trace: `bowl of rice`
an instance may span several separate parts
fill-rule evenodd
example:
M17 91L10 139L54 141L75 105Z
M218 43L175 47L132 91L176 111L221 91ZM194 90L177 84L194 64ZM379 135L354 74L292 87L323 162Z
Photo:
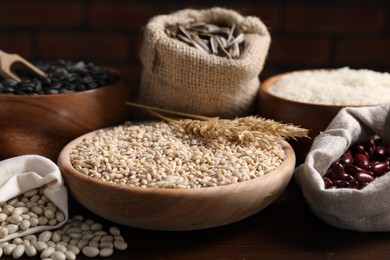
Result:
M303 161L311 146L312 141L320 132L325 130L328 125L339 111L342 107L369 106L380 105L390 103L390 74L378 72L366 69L352 69L348 67L334 69L326 69L295 71L276 75L265 80L260 87L257 114L261 116L285 123L291 123L309 129L309 133L310 139L305 138L298 141L291 141L290 143L295 151L298 161Z
M58 164L71 194L85 207L99 216L117 223L143 229L176 231L181 230L195 230L216 227L239 221L260 211L273 202L283 191L291 179L295 165L295 155L291 146L281 138L268 149L262 149L252 143L244 146L221 139L211 140L185 133L182 128L167 123L156 121L146 121L144 122L130 122L110 128L106 128L91 132L78 138L66 145L60 154Z

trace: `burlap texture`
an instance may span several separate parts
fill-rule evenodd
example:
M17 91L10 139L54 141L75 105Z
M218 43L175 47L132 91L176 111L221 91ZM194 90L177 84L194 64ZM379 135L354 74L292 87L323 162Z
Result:
M360 190L344 188L336 189L325 189L324 184L323 177L330 165L338 159L351 145L362 142L369 139L372 135L376 134L382 137L386 142L390 142L390 105L383 106L361 107L349 107L341 109L325 131L319 134L315 139L309 153L306 158L305 163L296 168L294 176L314 214L329 224L340 228L361 231L390 231L390 172L376 179L364 188Z
M146 26L140 56L143 67L139 99L141 103L184 112L212 116L217 116L229 118L246 115L251 112L260 85L259 75L263 67L270 43L270 35L265 25L256 17L244 17L232 10L217 7L209 9L201 10L186 9L167 15L160 15L152 18ZM237 29L244 34L245 40L243 50L239 59L230 59L213 55L203 52L176 39L169 37L165 32L166 26L185 22L188 21L200 21L215 24L235 24Z

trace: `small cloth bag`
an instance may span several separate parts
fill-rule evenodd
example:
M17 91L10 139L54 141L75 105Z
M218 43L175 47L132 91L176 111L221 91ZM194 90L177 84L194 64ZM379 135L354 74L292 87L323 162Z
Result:
M64 214L65 219L53 226L48 225L32 227L25 230L20 230L14 233L12 233L0 239L0 243L17 237L21 237L32 234L60 227L62 225L67 221L68 217L67 191L64 184L60 171L56 164L47 158L37 155L24 155L4 160L0 162L0 202L5 202L30 190L43 187L44 189L43 194Z
M263 67L270 43L270 36L265 25L256 17L244 17L232 10L216 7L210 9L200 10L186 9L167 15L160 15L152 18L146 26L140 56L143 67L139 99L140 103L188 113L229 118L246 115L252 112L257 93L260 86L259 75ZM239 32L244 33L244 46L240 58L236 59L230 59L207 53L167 35L165 31L166 27L187 22L189 21L216 24L235 25Z
M306 158L305 163L296 168L294 176L314 214L329 224L340 228L361 231L390 231L390 174L388 173L378 178L362 189L350 189L346 188L332 189L325 189L324 184L323 177L330 165L338 159L351 145L369 140L372 135L378 135L388 143L390 140L390 105L353 108L348 107L341 109L325 131L321 133L316 137Z

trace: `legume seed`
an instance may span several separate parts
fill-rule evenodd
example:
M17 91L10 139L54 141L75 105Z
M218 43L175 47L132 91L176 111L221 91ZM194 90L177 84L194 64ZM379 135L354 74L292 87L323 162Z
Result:
M9 232L7 227L0 227L0 238L3 238L7 236Z
M25 251L25 246L21 244L19 245L17 245L13 251L12 253L12 257L15 259L17 259L21 257L23 255Z
M53 252L50 256L51 259L54 260L66 260L66 255L62 252L58 251L54 251L56 252Z
M4 254L7 255L11 255L13 251L16 247L16 245L14 244L10 244L6 245L3 249Z
M82 253L86 256L91 258L96 257L99 253L99 249L97 248L92 247L88 246L87 246L82 249Z
M42 258L46 258L50 257L51 254L55 252L55 248L53 247L48 247L42 251L40 257Z
M120 240L115 240L114 243L114 247L119 250L126 250L128 246L129 245L125 242Z
M34 246L30 245L28 246L26 246L25 253L27 256L32 257L36 256L37 252L37 250Z
M67 251L65 254L67 260L75 260L76 258L76 254L72 251Z
M113 253L113 248L107 247L103 248L99 251L99 256L104 257L108 257L112 255Z

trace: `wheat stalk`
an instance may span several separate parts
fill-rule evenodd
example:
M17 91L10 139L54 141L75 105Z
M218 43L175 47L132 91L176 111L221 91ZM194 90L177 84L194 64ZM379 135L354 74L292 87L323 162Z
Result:
M255 116L250 116L233 119L221 119L217 117L208 117L173 111L164 109L130 102L125 104L144 109L155 116L169 123L174 124L182 128L186 133L210 139L224 138L230 141L243 144L246 143L255 143L261 147L268 148L274 146L278 138L286 139L291 138L295 139L304 137L308 138L308 130L294 125L281 123L276 121ZM196 119L175 119L168 117L162 115L156 111L187 117Z

